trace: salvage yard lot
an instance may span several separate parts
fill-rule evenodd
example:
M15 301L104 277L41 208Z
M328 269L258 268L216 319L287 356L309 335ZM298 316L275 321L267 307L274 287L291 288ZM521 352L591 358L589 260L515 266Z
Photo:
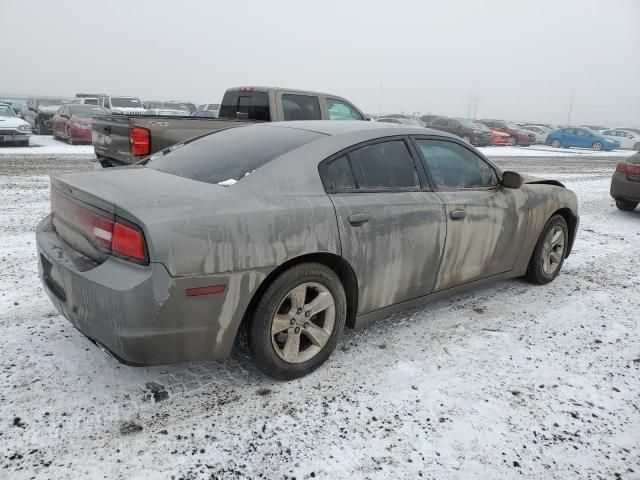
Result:
M239 355L223 363L203 363L144 368L123 367L101 353L52 308L38 281L34 239L35 223L49 211L48 174L88 168L91 148L66 146L64 153L45 148L36 153L0 149L0 338L0 476L7 478L170 478L369 478L506 479L519 478L640 478L640 338L638 290L640 279L640 211L618 212L607 190L616 161L631 151L596 155L588 151L555 151L546 147L481 149L503 168L560 180L578 194L581 222L574 250L557 279L546 286L533 286L520 280L502 281L461 296L452 297L345 334L330 360L310 376L287 383L275 382L259 374Z

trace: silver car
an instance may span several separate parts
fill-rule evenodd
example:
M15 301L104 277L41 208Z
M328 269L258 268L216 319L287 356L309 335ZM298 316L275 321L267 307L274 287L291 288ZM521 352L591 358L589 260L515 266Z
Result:
M305 375L323 363L333 351L345 326L351 327L498 279L524 276L538 285L554 280L570 252L578 225L577 196L557 181L522 177L514 172L502 172L473 147L454 136L434 130L374 122L297 121L237 127L209 134L158 152L136 166L63 175L51 178L51 213L37 226L40 277L54 305L75 327L122 362L133 364L155 364L226 358L236 341L252 355L258 367L275 378L288 379Z

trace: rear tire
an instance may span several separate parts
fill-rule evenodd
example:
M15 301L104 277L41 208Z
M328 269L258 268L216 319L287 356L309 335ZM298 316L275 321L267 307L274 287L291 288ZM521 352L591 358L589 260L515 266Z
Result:
M345 292L340 280L334 271L324 265L316 263L304 263L292 267L276 277L263 294L252 315L248 329L247 346L256 366L266 374L276 379L289 380L307 375L324 363L334 350L341 335L346 321L347 305ZM322 302L313 303L322 298Z
M640 142L639 142L635 144L634 143L633 150L638 151L640 151Z
M530 282L542 285L551 282L559 274L566 256L569 240L567 223L562 215L556 214L549 219L546 224L541 233L529 263L528 269L525 278Z
M616 205L619 210L626 211L632 211L637 207L638 203L639 202L633 202L621 199L616 199Z
M592 149L595 151L601 151L603 148L603 146L601 142L594 142L592 145Z
M510 146L516 146L517 144L517 139L514 137L510 137L507 144Z
M462 138L463 141L469 144L473 143L471 141L471 137L467 135L464 135Z

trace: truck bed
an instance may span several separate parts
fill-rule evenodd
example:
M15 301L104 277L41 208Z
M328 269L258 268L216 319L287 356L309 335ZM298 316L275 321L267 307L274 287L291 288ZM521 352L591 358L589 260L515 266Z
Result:
M92 140L96 155L101 162L116 165L127 165L135 163L147 156L177 143L211 132L233 127L242 126L255 121L194 117L182 117L139 115L128 115L113 114L94 116L92 120ZM131 129L134 127L145 129L149 132L149 152L143 155L133 155L131 149Z

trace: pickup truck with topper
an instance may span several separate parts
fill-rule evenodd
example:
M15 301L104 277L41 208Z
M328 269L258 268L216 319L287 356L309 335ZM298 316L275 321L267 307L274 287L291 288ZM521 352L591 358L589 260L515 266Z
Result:
M145 115L129 115L115 114L94 116L92 126L92 138L96 155L103 166L112 166L133 164L152 154L184 141L218 130L245 125L249 122L266 122L300 120L368 120L367 116L349 101L336 95L307 91L267 87L240 87L228 89L223 98L218 118L194 117L176 117Z

